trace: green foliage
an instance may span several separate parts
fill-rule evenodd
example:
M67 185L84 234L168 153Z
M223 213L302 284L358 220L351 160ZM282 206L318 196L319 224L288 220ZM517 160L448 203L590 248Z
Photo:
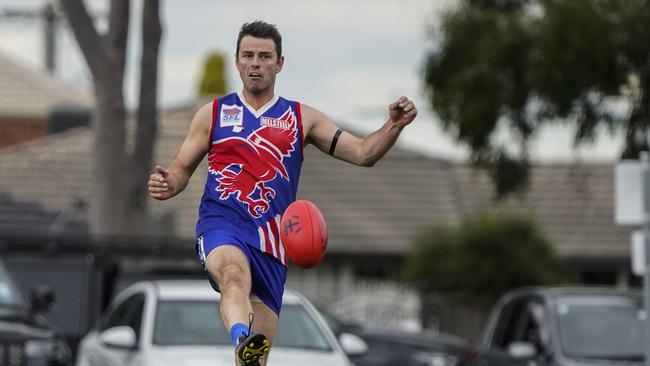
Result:
M223 54L218 52L209 53L205 63L203 77L202 77L199 89L199 95L202 97L212 97L226 94L228 90L225 71L225 63Z
M457 227L433 227L421 233L414 242L413 248L404 266L404 278L413 283L424 293L440 292L459 301L487 307L492 305L497 298L505 292L516 287L563 283L570 279L550 244L538 230L532 219L503 213L483 213L466 219Z
M541 125L563 119L564 123L574 123L576 128L575 144L592 142L599 126L626 129L626 148L622 156L637 158L639 150L647 146L647 133L650 126L650 100L644 91L650 89L650 5L647 0L548 0L544 1L504 0L462 0L459 7L444 15L440 29L433 37L440 41L438 48L427 55L424 71L425 86L431 105L442 121L443 127L459 141L471 148L471 162L491 169L499 196L526 189L528 173L528 142ZM508 130L519 144L515 152L495 138L498 132ZM504 163L516 167L513 172L502 174L496 170ZM623 110L620 104L606 103L606 98L627 101L628 110Z

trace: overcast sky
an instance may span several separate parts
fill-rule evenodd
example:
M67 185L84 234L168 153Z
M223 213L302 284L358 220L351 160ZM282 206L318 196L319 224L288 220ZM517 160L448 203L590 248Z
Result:
M205 56L212 50L224 52L229 57L235 53L237 31L245 21L260 19L276 24L283 36L284 68L278 78L276 93L291 99L295 99L319 109L333 119L363 132L370 132L385 122L387 105L402 94L415 100L420 113L414 124L405 130L399 142L401 146L417 150L428 155L460 159L466 152L441 130L422 93L421 69L425 54L435 43L425 29L435 22L441 9L454 1L416 0L273 0L212 1L206 0L177 1L162 0L163 40L161 46L161 65L159 99L163 107L179 105L194 99ZM540 135L532 149L533 155L546 161L569 160L614 160L620 148L619 139L604 138L596 147L573 151L571 147L571 130L564 128L549 128ZM43 68L42 23L33 21L0 19L0 51L35 67ZM58 38L57 75L66 80L79 83L89 83L90 78L73 38L63 23ZM141 1L133 1L129 64L136 66L139 58L139 17ZM0 0L0 9L36 9L44 4L46 0ZM137 68L131 67L127 75L127 99L132 106L137 95ZM241 84L234 68L233 59L227 64L231 89L240 90ZM86 1L97 15L106 14L107 1Z

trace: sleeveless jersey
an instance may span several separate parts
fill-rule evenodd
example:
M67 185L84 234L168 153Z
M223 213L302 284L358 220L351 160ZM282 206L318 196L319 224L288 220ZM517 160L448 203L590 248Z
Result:
M287 260L279 235L280 218L289 204L295 201L303 157L303 134L299 103L276 96L258 111L251 109L240 93L233 93L213 101L212 125L209 133L208 176L199 209L199 217L196 229L197 237L209 230L227 230L236 234L243 242L271 255L286 266Z

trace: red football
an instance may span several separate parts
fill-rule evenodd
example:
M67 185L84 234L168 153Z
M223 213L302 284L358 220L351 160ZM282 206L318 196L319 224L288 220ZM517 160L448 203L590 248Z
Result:
M328 235L324 218L320 211L312 202L305 200L297 200L288 206L281 219L281 225L280 236L286 252L293 263L304 268L310 268L315 266L320 263L324 255L327 245Z

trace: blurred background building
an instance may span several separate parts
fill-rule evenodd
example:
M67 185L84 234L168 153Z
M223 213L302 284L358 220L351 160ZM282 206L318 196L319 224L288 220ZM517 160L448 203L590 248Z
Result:
M372 169L362 169L342 163L308 146L298 197L312 201L323 211L330 235L327 256L323 264L312 270L290 269L289 283L341 314L363 322L410 324L418 318L419 306L416 294L399 283L402 263L416 234L431 223L455 225L465 216L493 205L493 186L488 176L463 163L434 158L401 148L395 148ZM70 115L72 127L52 134L45 134L47 116L55 115L59 107L56 99L43 107L42 100L30 96L46 94L51 85L30 84L31 94L14 94L15 104L28 106L34 101L34 110L43 109L41 132L29 141L16 141L0 149L0 232L6 247L14 250L24 240L39 241L42 246L42 256L57 255L46 250L51 243L79 243L77 257L93 251L88 231L92 143L91 126L76 126L76 115ZM613 220L613 164L568 163L564 164L537 164L533 166L530 191L520 198L512 198L506 205L513 210L534 216L560 256L576 270L581 283L626 286L634 282L629 265L629 229L616 226ZM127 272L159 265L169 266L170 257L164 256L156 260L156 242L164 242L186 253L184 269L199 272L199 262L192 261L193 239L198 204L206 177L206 170L199 166L184 194L166 202L151 201L152 215L148 238L115 238L118 247L134 251L132 261L119 261L118 272ZM185 135L197 104L162 111L155 161L170 162ZM21 69L22 78L41 80L35 70ZM409 302L382 291L407 291ZM2 71L15 72L11 67L0 68L0 80L9 80ZM1 128L20 130L23 126L13 127L9 122ZM90 98L81 95L78 100L90 102ZM12 116L9 107L0 114Z
M291 267L288 282L346 320L386 327L421 328L422 301L417 291L402 280L402 267L416 235L431 224L456 226L463 218L495 206L533 217L563 262L573 269L578 284L630 287L639 283L630 273L629 244L631 229L614 225L614 160L587 161L568 159L563 162L533 161L528 191L496 203L491 175L461 160L458 145L448 154L435 149L450 142L430 133L437 120L432 117L427 99L417 95L421 117L391 152L371 170L346 165L308 146L298 196L312 201L323 211L330 235L326 259L316 268L307 270ZM203 275L194 252L194 226L206 176L205 163L198 168L184 194L166 202L149 201L150 214L144 236L115 236L98 239L90 235L93 191L93 136L91 118L96 110L85 73L81 81L70 85L70 79L45 73L0 51L0 255L26 285L41 283L52 285L59 293L59 308L49 316L72 339L78 339L88 328L116 290L130 281L151 276L181 277ZM386 32L384 23L377 27L373 51L406 43L405 49L391 55L399 62L409 62L409 75L390 73L400 66L383 65L374 69L363 54L360 68L329 75L321 71L333 61L318 47L314 50L307 37L296 47L287 42L287 59L310 66L308 70L284 71L278 83L290 85L284 90L300 95L304 91L306 100L321 101L343 128L363 135L383 120L387 103L394 94L419 93L413 50L423 51L422 40L415 43L413 33L399 33L420 25L399 16L402 27ZM184 73L162 71L171 85L187 94L180 98L164 101L159 109L158 130L153 161L165 165L173 158L187 132L193 114L207 100L196 97L184 83L191 78ZM437 328L470 337L478 334L484 314L475 314L459 324L437 319ZM214 43L231 49L243 12L227 7L228 23L213 26L230 27L227 44L220 36ZM208 46L210 34L221 32L220 28L186 36L183 50ZM354 16L354 11L318 9L301 9L312 18L320 10L330 26L341 16ZM315 88L305 88L305 73L318 79L330 93L328 99ZM437 317L449 316L455 305L441 293ZM166 63L186 66L181 55L160 56ZM419 2L406 2L410 13L432 8ZM343 29L326 42L346 42L345 33L356 29ZM128 81L127 105L132 106L134 82ZM387 17L394 17L397 1L384 9ZM356 110L346 103L356 95L362 99ZM286 22L289 34L306 25ZM386 60L386 55L370 54L371 59ZM133 131L134 117L130 114L129 129ZM336 48L354 48L344 43ZM309 16L300 19L308 24Z

